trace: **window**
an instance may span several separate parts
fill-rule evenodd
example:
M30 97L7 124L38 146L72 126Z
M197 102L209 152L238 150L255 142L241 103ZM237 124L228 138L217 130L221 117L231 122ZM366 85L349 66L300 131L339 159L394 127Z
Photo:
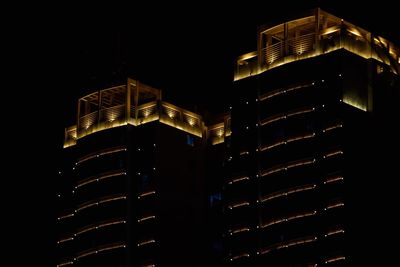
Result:
M209 203L210 207L216 206L216 205L220 204L221 200L222 200L222 196L221 193L214 193L209 196Z
M187 135L187 140L186 141L187 145L192 146L194 146L194 137L190 135Z

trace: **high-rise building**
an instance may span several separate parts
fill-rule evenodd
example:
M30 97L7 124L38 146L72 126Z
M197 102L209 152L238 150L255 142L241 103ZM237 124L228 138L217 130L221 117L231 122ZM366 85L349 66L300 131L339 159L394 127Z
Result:
M285 22L258 28L257 50L240 56L236 63L231 103L220 103L230 109L218 116L201 116L162 100L161 91L131 79L124 85L97 91L82 97L78 100L76 125L66 129L63 166L59 174L58 199L59 212L57 250L58 266L338 266L359 263L356 248L370 249L361 242L378 230L371 227L368 233L361 231L360 225L372 225L372 217L379 213L374 207L374 190L387 181L382 177L380 183L366 177L370 175L382 176L384 172L378 158L388 159L387 153L376 154L376 148L389 147L397 142L392 119L398 119L395 107L399 100L400 49L388 40L319 9L315 9Z
M79 99L76 125L66 129L63 167L59 174L58 201L59 206L57 252L58 266L189 266L200 266L208 260L204 256L208 242L203 229L207 225L205 206L207 202L206 192L214 186L205 184L204 152L209 144L222 143L224 136L224 120L214 125L206 126L201 116L161 100L161 91L130 79L126 85L96 91ZM215 206L220 200L217 195L212 201Z
M400 64L400 50L391 42L317 8L311 12L277 24L259 28L257 49L238 58L236 68L231 111L232 125L231 143L227 155L227 178L224 188L223 199L225 203L224 217L226 226L225 239L227 266L340 266L356 262L357 256L354 251L360 244L359 227L370 220L373 208L369 206L369 218L362 223L361 218L368 218L360 213L372 196L365 193L366 188L373 188L373 183L366 179L370 162L379 155L373 155L372 142L383 142L372 138L376 118L387 120L394 109L395 94L398 102Z

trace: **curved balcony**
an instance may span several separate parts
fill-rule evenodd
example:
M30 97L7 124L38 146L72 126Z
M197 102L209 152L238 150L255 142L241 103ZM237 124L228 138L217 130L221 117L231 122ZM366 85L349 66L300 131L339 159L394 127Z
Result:
M307 16L290 21L268 28L261 28L258 34L258 50L242 55L237 59L235 71L234 80L239 80L253 75L257 75L276 67L292 62L329 53L336 50L343 49L367 59L371 58L390 66L393 71L400 75L400 48L382 37L376 36L369 32L344 20L339 18L317 8Z

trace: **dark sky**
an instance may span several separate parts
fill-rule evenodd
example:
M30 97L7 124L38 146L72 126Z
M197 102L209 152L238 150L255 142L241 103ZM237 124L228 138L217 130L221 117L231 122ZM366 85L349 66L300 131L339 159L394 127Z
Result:
M191 1L181 4L175 4L169 2L165 4L131 5L113 5L101 9L61 6L32 16L44 14L39 23L25 27L18 34L18 47L29 48L27 54L34 54L33 58L22 58L19 62L23 74L33 73L39 83L33 87L31 82L20 82L27 98L23 103L24 116L28 116L27 122L32 124L26 132L28 147L22 157L33 166L23 170L24 186L19 194L25 194L26 198L17 210L22 210L21 219L23 230L15 241L26 241L20 249L33 248L34 255L31 260L41 262L41 266L51 266L52 254L51 245L53 241L54 219L53 199L58 157L62 143L64 126L73 124L77 97L91 90L121 83L129 76L161 89L168 100L175 103L187 102L186 107L192 109L196 106L218 111L224 109L224 105L218 105L220 99L229 92L233 76L233 61L238 55L255 50L257 26L315 7L317 1L276 1L273 7L260 6L256 1L233 1L230 6L207 5ZM326 10L355 24L379 33L400 43L400 36L396 30L398 11L386 1L379 1L381 7L364 4L357 7L347 7L347 1L319 1ZM18 180L15 188L20 188Z
M328 11L353 23L381 34L399 42L400 38L394 30L396 19L395 8L388 6L376 6L365 4L348 8L347 1L337 0L336 1L285 1L274 3L274 7L261 7L258 2L246 1L226 7L198 4L191 1L186 4L141 5L140 7L114 6L105 12L72 12L57 18L61 25L60 30L56 32L52 49L54 55L56 69L60 71L60 77L63 81L57 88L63 96L62 111L64 121L68 120L68 114L72 112L71 107L75 108L75 103L70 99L96 88L103 87L123 82L129 75L151 85L163 89L164 96L170 101L188 103L187 107L192 109L197 106L218 110L224 107L215 103L229 92L232 79L234 58L239 55L256 49L257 26L315 7L318 2Z

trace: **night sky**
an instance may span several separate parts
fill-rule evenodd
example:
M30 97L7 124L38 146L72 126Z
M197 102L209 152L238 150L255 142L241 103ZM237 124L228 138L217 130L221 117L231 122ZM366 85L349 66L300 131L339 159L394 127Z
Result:
M229 93L233 77L233 63L236 56L256 49L257 26L315 7L317 1L275 1L274 7L264 8L252 1L232 1L232 6L212 6L189 1L184 4L173 4L169 2L162 4L108 6L100 10L88 8L82 9L78 6L70 7L59 7L50 12L45 12L44 22L39 22L29 34L30 42L34 43L27 52L35 55L28 66L22 68L24 73L34 72L40 83L34 88L26 84L24 90L36 89L38 93L32 94L37 100L31 110L41 121L34 124L36 131L32 134L37 140L27 140L30 146L23 158L34 164L23 177L26 181L23 192L27 191L27 202L21 205L24 230L18 240L27 240L16 249L34 248L31 266L37 266L33 262L41 262L40 266L52 266L51 249L55 219L54 208L52 204L55 196L54 185L57 169L57 162L62 145L64 127L74 124L76 101L77 97L93 90L123 83L127 77L132 77L157 88L163 89L164 99L177 104L185 102L184 107L193 110L197 107L217 112L223 111L229 104L219 102ZM348 1L319 1L325 10L348 21L400 43L400 36L394 27L398 25L398 10L386 3L390 1L378 1L383 5L378 7L364 3L358 7L349 7L345 5ZM36 150L42 151L46 156L37 156ZM52 120L46 114L51 114Z

